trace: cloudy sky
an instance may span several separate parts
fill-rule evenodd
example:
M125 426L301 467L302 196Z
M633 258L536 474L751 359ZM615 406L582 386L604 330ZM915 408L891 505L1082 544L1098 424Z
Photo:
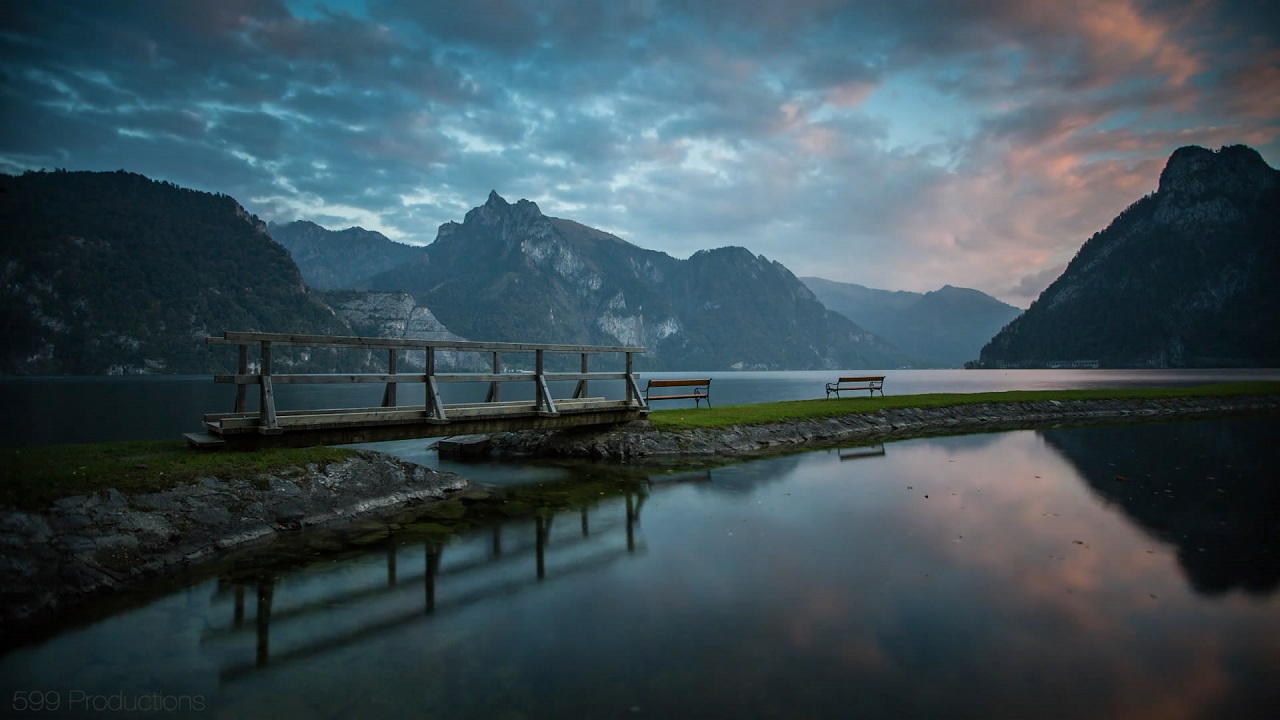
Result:
M804 274L884 288L926 291L947 284L974 287L1023 307L1054 279L1082 243L1131 202L1155 190L1166 157L1181 145L1251 144L1273 166L1280 164L1280 29L1268 2L1033 0L851 2L839 0L465 0L61 0L0 3L0 173L30 169L127 170L234 197L264 220L308 219L334 229L358 225L408 243L428 244L441 223L459 219L495 189L510 201L528 197L550 215L570 218L681 258L703 248L740 244Z

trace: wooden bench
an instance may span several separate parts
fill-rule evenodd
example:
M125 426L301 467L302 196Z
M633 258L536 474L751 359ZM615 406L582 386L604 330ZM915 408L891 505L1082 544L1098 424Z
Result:
M710 408L709 392L710 378L702 379L674 379L670 380L656 379L649 380L644 391L646 404L654 400L695 399L695 407L700 407L700 402L705 400ZM693 388L691 392L665 394L661 395L652 395L651 390L655 388L689 388Z
M841 377L834 383L827 383L825 387L828 400L833 393L839 398L840 391L868 390L872 398L877 390L883 396L883 384L886 376L862 376L860 377Z

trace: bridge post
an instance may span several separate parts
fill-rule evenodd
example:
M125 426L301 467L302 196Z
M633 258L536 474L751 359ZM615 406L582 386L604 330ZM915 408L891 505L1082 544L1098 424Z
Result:
M627 376L625 394L626 404L629 406L638 401L638 396L634 395L634 389L635 385L633 375L633 356L631 352L625 352L625 373Z
M397 403L397 383L393 380L389 380L386 385L382 402L382 407L395 407ZM394 349L388 349L388 373L394 376L397 372L397 351Z
M237 370L238 374L243 375L248 373L248 344L238 344L238 361ZM242 384L236 383L236 390L235 403L233 412L238 413L245 412L246 400L246 386Z
M425 401L425 414L428 419L435 420L442 420L446 419L435 376L435 347L426 348L425 387L426 396Z
M576 398L587 398L588 387L586 377L578 381L573 397ZM588 365L588 353L584 352L581 355L581 373L586 374L589 372Z
M500 383L496 381L492 381L489 386L488 392L486 396L486 402L498 402L500 399ZM501 373L501 367L498 351L493 351L492 356L492 372L496 375Z
M260 353L261 358L260 379L260 415L259 432L266 434L277 434L281 432L278 423L271 376L271 341L262 341Z
M535 351L535 359L536 408L540 414L554 415L558 412L545 379L544 356L544 350L540 348Z

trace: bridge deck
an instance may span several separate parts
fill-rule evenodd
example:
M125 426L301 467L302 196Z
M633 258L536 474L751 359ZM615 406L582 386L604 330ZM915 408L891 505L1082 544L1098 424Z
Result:
M234 384L237 390L234 411L204 415L204 433L187 433L188 443L201 448L336 444L621 423L639 418L648 411L631 371L632 353L644 351L637 347L544 345L442 341L228 332L221 338L207 338L210 345L240 345L238 373L214 376L215 382ZM271 365L272 345L387 351L388 373L272 374ZM371 383L385 383L383 404L378 407L276 410L274 385L304 383ZM492 373L436 373L436 352L440 350L492 354ZM446 404L440 400L438 382L488 382L487 402ZM581 355L581 373L544 372L544 353L569 353ZM588 372L588 356L600 353L625 354L624 372ZM589 382L595 380L624 380L625 399L617 400L587 396ZM507 382L534 383L535 398L523 401L500 401L500 384ZM426 388L424 405L396 405L397 385L416 382ZM397 373L399 352L425 351L424 373ZM502 371L501 353L533 354L536 359L534 370ZM547 381L578 381L572 398L553 398ZM260 411L246 411L245 387L257 385ZM249 346L259 346L257 368L249 364Z

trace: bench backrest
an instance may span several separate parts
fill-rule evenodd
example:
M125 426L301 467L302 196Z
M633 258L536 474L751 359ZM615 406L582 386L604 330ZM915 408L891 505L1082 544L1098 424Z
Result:
M693 386L709 386L711 379L708 378L704 379L652 379L648 381L647 387L670 387Z
M865 376L863 377L843 377L839 378L838 383L867 382L883 382L886 376Z

